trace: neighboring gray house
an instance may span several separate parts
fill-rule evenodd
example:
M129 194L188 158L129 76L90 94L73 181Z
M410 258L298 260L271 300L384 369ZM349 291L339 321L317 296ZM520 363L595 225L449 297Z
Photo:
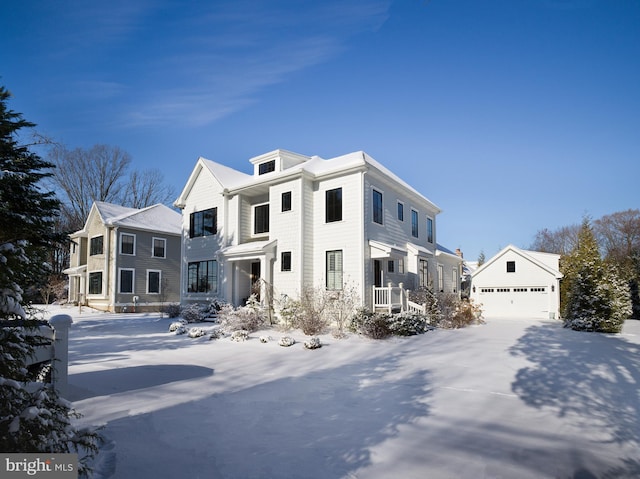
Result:
M70 267L63 272L69 276L69 302L84 305L100 310L115 312L125 312L158 311L164 303L180 301L181 214L160 203L140 210L103 202L94 202L83 229L70 235L71 241Z
M316 156L310 157L283 150L276 150L251 159L254 174L247 174L200 157L175 205L183 212L183 241L181 295L182 303L206 301L217 298L239 305L245 301L257 285L272 287L276 298L282 295L296 298L305 287L320 287L340 292L346 286L355 288L362 304L371 308L385 307L397 302L399 288L415 288L428 284L439 290L459 294L462 259L454 253L438 249L436 219L441 209L364 152L357 152L327 160Z

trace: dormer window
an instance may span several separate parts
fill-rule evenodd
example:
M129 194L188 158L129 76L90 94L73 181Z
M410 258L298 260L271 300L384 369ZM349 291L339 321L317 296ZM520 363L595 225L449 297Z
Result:
M261 175L275 171L275 160L271 160L260 164L258 168L258 172L260 176Z

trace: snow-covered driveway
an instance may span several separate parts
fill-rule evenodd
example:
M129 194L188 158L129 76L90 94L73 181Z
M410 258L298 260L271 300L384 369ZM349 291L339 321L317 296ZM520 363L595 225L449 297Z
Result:
M559 322L526 320L488 319L487 324L456 331L437 330L418 337L373 341L354 336L341 340L323 336L324 348L308 351L298 344L286 349L277 344L280 332L268 332L275 340L263 345L255 334L245 344L222 340L192 339L167 333L170 320L147 315L113 315L88 312L74 316L70 348L71 399L88 424L105 424L104 434L112 441L99 466L100 477L143 478L381 478L546 478L579 479L640 476L640 321L628 321L622 335L602 335L564 330Z

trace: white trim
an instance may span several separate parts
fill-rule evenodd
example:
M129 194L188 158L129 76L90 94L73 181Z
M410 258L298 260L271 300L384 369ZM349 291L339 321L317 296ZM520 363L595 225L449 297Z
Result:
M151 257L154 258L162 259L166 259L167 255L167 238L157 237L152 237L151 253ZM156 256L155 253L155 240L159 240L164 242L164 249L163 247L164 256Z
M118 286L117 288L118 294L135 294L135 268L118 268L117 282ZM122 291L122 278L121 276L123 271L132 271L132 281L131 285L132 289L131 291Z
M271 228L271 216L272 212L271 211L270 204L268 201L261 203L255 204L251 206L251 238L269 237L269 232ZM268 229L266 232L257 233L255 232L256 208L268 205L269 214Z
M104 295L105 287L105 279L104 270L93 270L87 272L87 298L105 298L105 293ZM90 293L91 283L91 274L96 273L101 273L101 293Z
M152 269L147 269L146 272L146 294L148 294L157 295L162 294L162 270ZM150 281L149 280L149 273L153 273L151 272L158 273L159 273L158 286L158 291L156 292L151 292L149 288Z
M134 233L120 232L118 244L118 251L120 255L127 256L136 256L136 249L137 235ZM123 250L123 238L125 235L134 237L133 238L133 253L124 253Z

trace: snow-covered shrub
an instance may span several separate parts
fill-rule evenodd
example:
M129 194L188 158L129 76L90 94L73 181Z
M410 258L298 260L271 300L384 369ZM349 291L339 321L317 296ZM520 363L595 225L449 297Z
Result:
M211 301L207 306L205 311L207 316L210 317L217 317L217 316L219 312L227 303L217 298L215 298L211 300Z
M410 290L408 293L408 299L413 302L423 306L426 311L425 313L432 326L438 323L440 319L440 310L438 306L438 295L430 288L426 286L422 286L414 290Z
M191 338L196 338L204 336L206 333L204 329L199 327L194 327L189 329L187 335Z
M431 329L429 319L424 314L408 311L407 311L391 315L389 318L389 329L392 334L400 336L409 336L422 334Z
M176 303L172 303L165 306L163 312L170 318L175 318L179 317L181 312L181 308L180 304Z
M276 313L280 327L285 331L287 331L295 327L297 317L301 308L300 305L300 301L293 299L286 295L284 295L281 299L277 301L276 308Z
M321 347L322 345L319 337L315 336L304 341L304 347L307 349L317 349Z
M295 340L294 338L288 336L284 336L280 338L279 343L280 346L287 347L294 345L296 341Z
M212 340L220 339L226 336L223 330L217 328L212 330L209 333L209 339Z
M375 313L363 308L359 308L351 319L350 329L357 333L373 339L382 339L388 337L391 333L388 315L381 313Z
M241 342L246 341L249 337L249 332L245 330L235 330L231 335L230 339L233 341L237 342Z
M270 342L272 338L269 336L260 336L259 340L260 340L261 343L266 343Z
M182 335L187 333L188 331L188 329L184 324L180 323L175 323L173 324L178 324L174 330L173 331L175 335Z
M476 304L470 299L462 299L453 293L437 293L439 313L436 323L431 322L432 325L440 328L451 329L455 329L465 327L474 324L482 323L480 306Z
M255 296L252 295L245 306L234 308L231 304L226 304L222 306L218 313L219 322L221 326L226 332L230 333L237 330L245 330L251 332L257 331L265 325L267 318L264 308L260 305Z
M181 317L189 323L202 322L207 317L207 313L205 308L199 304L195 303L189 305L182 308L181 313Z
M183 326L187 323L186 322L185 320L179 320L181 321L176 321L171 323L169 326L169 332L174 332L181 327L185 327Z

